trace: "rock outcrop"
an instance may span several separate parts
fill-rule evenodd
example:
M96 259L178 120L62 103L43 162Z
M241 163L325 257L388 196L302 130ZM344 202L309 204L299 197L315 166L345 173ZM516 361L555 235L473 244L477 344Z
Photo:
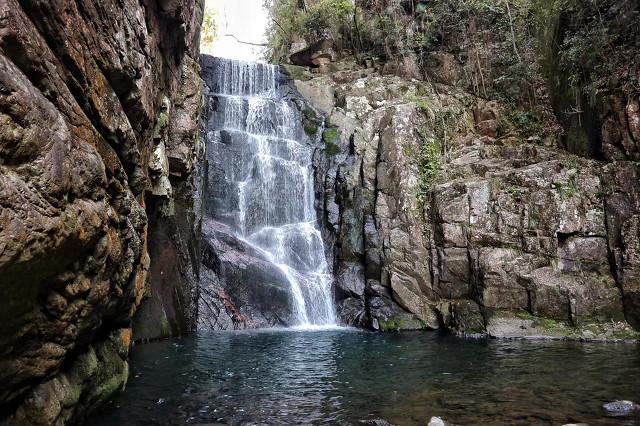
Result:
M196 218L175 221L169 217L198 209L189 205L194 166L197 154L197 111L201 102L197 56L202 7L201 1L78 1L0 0L0 297L3 302L0 312L0 421L9 424L62 424L82 418L86 412L125 384L127 376L127 353L132 337L131 318L147 294L162 304L175 306L175 282L165 281L167 289L157 293L160 275L169 281L198 263L182 257L197 254L186 231L198 223ZM193 308L185 301L184 312L166 312L179 324L173 329L183 331L193 327ZM167 236L175 232L159 222L174 222L179 237ZM154 337L165 333L144 330L139 337ZM173 240L173 249L164 248L165 240ZM187 294L177 298L191 301L194 296ZM150 314L158 324L162 319L154 312ZM175 258L175 265L162 261Z
M554 148L555 143L521 135L497 102L487 102L452 86L378 75L371 70L342 66L346 69L295 84L308 101L327 115L324 150L316 152L316 179L330 247L335 255L334 268L339 311L343 323L379 329L445 328L460 334L482 334L500 337L570 337L590 339L637 339L638 299L636 268L638 229L637 162L597 163Z

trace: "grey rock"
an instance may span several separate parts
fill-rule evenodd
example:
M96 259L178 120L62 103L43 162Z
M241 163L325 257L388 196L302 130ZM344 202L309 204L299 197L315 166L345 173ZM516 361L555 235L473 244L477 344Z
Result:
M444 426L447 424L439 417L433 416L429 421L428 426Z
M619 400L603 404L602 408L611 415L618 416L625 416L630 414L636 410L640 410L640 406L631 401L625 400Z

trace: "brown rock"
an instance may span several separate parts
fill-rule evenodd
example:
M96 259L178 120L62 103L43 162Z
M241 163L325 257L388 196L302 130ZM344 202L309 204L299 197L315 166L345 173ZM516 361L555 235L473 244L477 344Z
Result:
M197 56L197 35L202 15L201 4L186 0L156 1L80 1L8 0L0 2L0 265L2 309L0 313L0 404L18 409L11 417L14 424L43 424L71 422L79 412L91 408L115 390L126 380L126 359L131 333L123 331L116 350L106 349L97 356L105 366L96 380L75 382L70 377L84 346L93 345L97 348L116 344L103 336L129 322L143 296L149 262L147 243L146 189L150 184L148 165L157 117L164 96L173 107L168 111L178 111L187 101L173 99L183 79L197 79L196 63L185 58ZM173 117L173 136L196 133L195 120L189 122ZM191 96L199 103L198 83L194 81ZM171 145L179 152L188 136ZM73 405L83 400L83 408ZM115 351L116 359L107 354Z

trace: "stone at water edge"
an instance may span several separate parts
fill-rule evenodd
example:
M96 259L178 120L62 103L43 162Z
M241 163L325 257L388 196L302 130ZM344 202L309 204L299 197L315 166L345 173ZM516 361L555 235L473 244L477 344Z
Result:
M607 403L602 406L609 414L621 416L630 414L635 410L640 410L640 406L631 401L625 400L612 401L614 402Z
M445 422L439 417L434 416L434 417L431 418L428 424L428 426L446 426Z
M362 420L361 419L360 424L368 426L394 426L394 425L382 419L371 419L369 420Z

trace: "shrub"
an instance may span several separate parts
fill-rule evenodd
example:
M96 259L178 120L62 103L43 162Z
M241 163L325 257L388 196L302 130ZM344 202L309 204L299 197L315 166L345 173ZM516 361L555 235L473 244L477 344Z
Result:
M426 128L418 128L417 132L421 142L421 148L418 159L419 175L419 199L423 200L425 195L429 192L437 176L442 168L442 146L439 140L431 136Z

